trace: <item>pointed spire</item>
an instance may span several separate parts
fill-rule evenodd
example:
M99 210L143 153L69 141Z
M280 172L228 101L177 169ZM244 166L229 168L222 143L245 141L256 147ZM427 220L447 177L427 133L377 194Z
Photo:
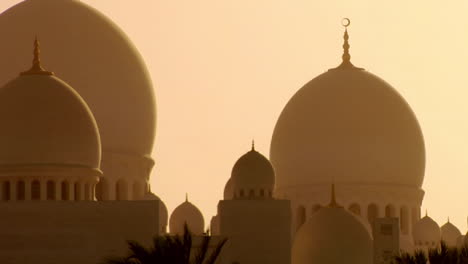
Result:
M40 57L40 44L38 39L37 36L35 37L34 46L32 66L29 70L21 73L20 75L53 75L53 72L46 71L42 66L41 64Z
M331 186L331 197L330 202L328 206L330 208L340 208L341 206L337 203L336 198L335 187L335 183L333 182Z
M428 217L428 210L426 208L425 212L425 216Z
M448 215L447 219L447 223L450 223L450 217Z
M256 141L252 140L252 146L251 151L255 151L255 142Z
M186 193L186 202L188 202L188 193Z
M344 35L343 37L344 41L343 48L342 63L336 68L339 69L348 68L357 69L361 69L354 66L351 62L351 56L349 52L350 47L349 42L349 35L347 29L350 25L351 22L349 18L343 18L342 21L342 25L345 29Z

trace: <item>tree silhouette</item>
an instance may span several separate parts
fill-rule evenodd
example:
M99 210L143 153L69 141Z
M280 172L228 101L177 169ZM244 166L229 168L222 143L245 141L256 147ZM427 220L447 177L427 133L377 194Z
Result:
M429 249L427 255L424 251L420 250L415 251L414 254L403 252L399 255L394 257L393 264L452 264L468 264L468 248L464 247L460 249L455 247L448 247L444 241L441 242L439 247Z
M226 238L217 243L210 253L210 248L209 248L212 236L207 235L203 236L200 246L197 251L192 254L193 238L186 224L184 227L184 233L182 236L178 235L173 236L167 235L154 237L152 247L147 248L135 241L127 241L129 249L129 254L124 257L114 257L108 258L101 264L214 264L219 256L227 240Z

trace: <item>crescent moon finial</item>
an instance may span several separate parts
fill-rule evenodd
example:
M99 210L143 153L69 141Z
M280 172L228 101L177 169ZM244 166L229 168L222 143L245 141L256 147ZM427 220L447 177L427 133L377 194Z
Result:
M341 24L342 22L342 27L343 25L346 29L349 25L350 27L351 22L349 18L343 18Z

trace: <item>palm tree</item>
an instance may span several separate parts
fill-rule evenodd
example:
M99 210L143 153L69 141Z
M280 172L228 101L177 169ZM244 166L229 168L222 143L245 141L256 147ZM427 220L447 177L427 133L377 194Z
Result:
M212 251L209 250L210 242L212 237L208 235L203 236L201 244L195 254L192 254L192 247L193 243L192 239L192 235L188 229L187 225L184 226L184 234L181 236L178 235L174 236L167 235L163 236L157 236L153 238L153 247L147 248L135 241L128 241L129 253L126 257L116 257L108 258L101 264L214 264L220 254L222 249L228 239L224 239L217 243Z
M399 255L394 257L393 264L428 264L426 263L435 264L468 264L468 248L464 247L460 249L448 247L446 243L443 240L440 244L440 247L434 248L429 249L427 254L423 251L419 250L412 254L404 252Z
M414 255L406 252L401 253L401 255L395 256L393 262L395 264L427 264L427 260L428 260L424 252L420 250L416 250L418 251L415 251Z

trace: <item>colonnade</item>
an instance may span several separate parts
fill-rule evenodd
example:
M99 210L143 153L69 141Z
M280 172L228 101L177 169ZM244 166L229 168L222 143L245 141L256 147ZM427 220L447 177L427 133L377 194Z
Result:
M63 201L89 201L94 200L95 195L94 191L95 187L95 183L90 181L76 180L78 181L68 180L36 179L4 179L0 181L0 201L26 201L37 200L44 201L48 200Z

